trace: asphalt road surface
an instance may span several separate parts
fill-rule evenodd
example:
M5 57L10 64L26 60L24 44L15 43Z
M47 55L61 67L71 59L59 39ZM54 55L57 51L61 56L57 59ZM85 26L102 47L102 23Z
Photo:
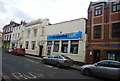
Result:
M74 80L76 79L81 80L79 79L84 80L84 79L88 80L103 81L104 81L103 79L92 77L90 77L82 75L80 71L78 70L76 70L72 68L58 68L54 66L41 63L41 62L42 61L33 59L23 56L18 56L8 53L2 53L2 75L4 80L12 81L15 80L20 80L18 81L25 80L34 80L32 81L36 80L51 79L70 79Z

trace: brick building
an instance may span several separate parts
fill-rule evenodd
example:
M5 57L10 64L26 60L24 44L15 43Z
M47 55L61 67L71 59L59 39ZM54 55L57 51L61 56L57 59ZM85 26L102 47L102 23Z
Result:
M116 0L115 2L107 2L103 1L99 2L91 2L88 9L88 15L87 30L88 38L87 42L86 55L86 62L87 64L91 64L97 62L101 60L113 60L120 61L120 1Z

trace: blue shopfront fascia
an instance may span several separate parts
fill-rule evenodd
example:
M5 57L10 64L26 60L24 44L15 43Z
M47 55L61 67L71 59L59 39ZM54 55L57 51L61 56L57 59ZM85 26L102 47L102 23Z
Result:
M59 34L49 35L47 36L47 40L54 40L67 39L75 39L82 38L82 32L73 32L75 33L71 33Z

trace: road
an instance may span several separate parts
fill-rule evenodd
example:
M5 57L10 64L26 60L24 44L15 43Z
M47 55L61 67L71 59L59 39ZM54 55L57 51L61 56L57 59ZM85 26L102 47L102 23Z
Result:
M39 60L32 59L24 56L18 56L8 53L2 53L2 74L4 78L5 79L10 81L17 80L21 81L22 80L35 80L50 79L79 79L77 80L81 79L85 79L99 81L103 81L103 79L91 77L86 76L82 75L80 71L72 68L57 68L57 67L45 64L44 64Z

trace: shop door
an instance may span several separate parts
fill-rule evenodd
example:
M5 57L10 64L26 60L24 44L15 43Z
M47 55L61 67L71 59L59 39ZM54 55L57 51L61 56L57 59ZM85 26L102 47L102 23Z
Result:
M94 63L98 62L99 60L100 62L100 50L94 50Z
M39 47L39 55L41 58L42 54L43 46L41 44Z

